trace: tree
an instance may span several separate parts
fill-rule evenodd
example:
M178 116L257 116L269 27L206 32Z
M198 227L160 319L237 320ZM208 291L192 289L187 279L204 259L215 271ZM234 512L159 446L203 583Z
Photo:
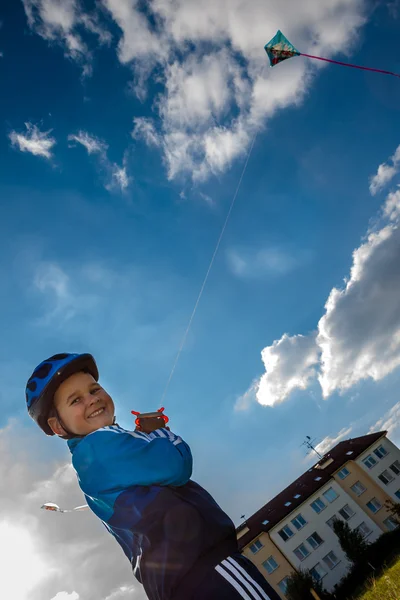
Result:
M314 599L310 592L311 588L315 590L320 598L323 600L330 598L331 596L325 593L321 583L314 580L309 570L301 570L301 569L292 573L287 582L287 590L286 595L288 600L314 600Z
M365 560L368 545L360 531L355 529L351 529L347 522L343 521L340 519L335 519L333 525L333 529L339 540L340 545L348 560L354 564L357 564Z

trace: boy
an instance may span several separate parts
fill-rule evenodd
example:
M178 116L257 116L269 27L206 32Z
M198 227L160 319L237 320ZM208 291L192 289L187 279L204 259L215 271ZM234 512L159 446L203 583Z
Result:
M99 374L94 358L89 354L65 354L56 355L44 361L35 369L27 383L26 394L28 412L46 434L59 436L67 440L80 486L92 511L100 518L109 532L115 537L132 565L134 575L142 583L149 600L279 600L278 596L251 562L239 553L234 524L205 490L190 479L192 468L192 457L189 447L182 439L165 428L158 429L149 434L138 431L127 431L115 424L113 400L98 383Z

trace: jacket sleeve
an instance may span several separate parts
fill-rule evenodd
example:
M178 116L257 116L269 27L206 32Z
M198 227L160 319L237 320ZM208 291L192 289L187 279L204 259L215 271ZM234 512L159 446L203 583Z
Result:
M81 458L76 457L75 467L82 482L86 481L93 493L101 492L106 493L137 485L142 486L158 485L163 486L182 486L189 480L192 473L192 456L189 446L179 437L165 429L157 430L156 435L137 432L118 431L110 429L101 429L88 436L84 441Z

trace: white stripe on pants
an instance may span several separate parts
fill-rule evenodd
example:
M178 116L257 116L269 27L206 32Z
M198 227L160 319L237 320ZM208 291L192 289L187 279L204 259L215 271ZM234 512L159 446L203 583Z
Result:
M215 570L229 583L234 587L239 595L245 600L270 600L270 598L262 588L240 564L230 556L215 567ZM235 577L235 578L230 574L231 572Z

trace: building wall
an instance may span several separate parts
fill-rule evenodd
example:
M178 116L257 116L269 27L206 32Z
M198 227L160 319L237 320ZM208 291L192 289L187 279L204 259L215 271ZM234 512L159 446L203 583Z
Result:
M380 488L384 490L394 502L399 502L400 498L395 493L400 491L400 476L391 471L390 467L396 459L400 461L400 449L395 446L387 437L382 437L379 441L375 443L366 451L357 458L356 462ZM388 470L394 478L392 482L386 485L378 477L384 470ZM362 461L371 454L378 463L369 469ZM388 454L381 459L374 454L374 450L380 446L381 445L387 450Z
M384 524L384 520L390 517L390 513L385 507L385 502L390 499L389 494L377 484L375 480L355 461L349 461L345 466L350 474L343 479L338 478L338 472L333 476L338 484L358 505L377 525L383 532L388 531L388 527ZM367 503L375 497L383 507L373 514L367 504ZM367 489L359 496L350 488L359 481Z
M293 568L291 565L271 540L267 533L263 532L248 545L243 549L242 553L254 563L266 579L283 600L285 597L278 585L284 578L289 576L293 572ZM267 560L267 559L272 556L278 565L278 568L270 574L266 570L262 563ZM250 547L258 539L264 546L254 554L250 549Z
M351 528L357 528L363 521L371 531L368 537L369 542L375 541L382 532L380 528L360 507L354 500L335 480L331 480L310 497L306 501L271 530L270 535L272 540L293 565L297 569L312 569L318 562L327 573L323 578L322 583L326 590L331 591L336 583L345 575L351 566L340 547L337 537L327 522L331 517L338 516L338 511L348 504L355 514L347 521ZM332 570L325 564L323 559L332 550L340 561ZM303 560L299 560L293 552L303 542L311 553ZM307 539L315 531L324 541L319 547L313 550ZM291 520L300 513L308 523L298 531L291 525ZM286 525L289 525L295 534L284 542L278 532ZM318 498L322 498L326 506L318 515L310 505ZM333 488L338 497L330 503L322 496L329 488Z

